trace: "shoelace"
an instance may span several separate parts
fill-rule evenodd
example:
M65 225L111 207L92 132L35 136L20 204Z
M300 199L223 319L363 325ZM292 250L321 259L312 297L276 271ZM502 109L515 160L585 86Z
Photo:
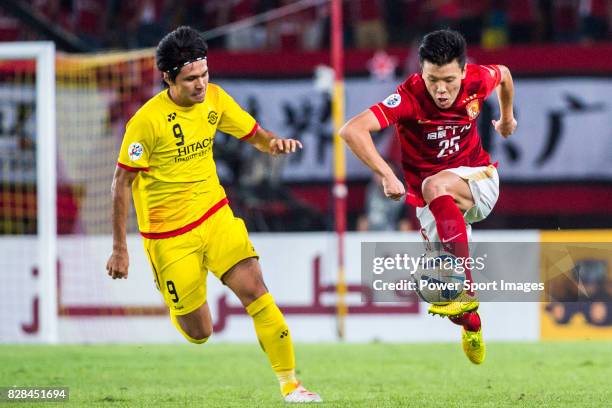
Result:
M305 394L309 396L313 396L316 394L314 393L309 391L302 386L300 385L297 389L300 394Z
M469 338L469 342L471 343L472 347L479 347L480 343L480 342L477 337L478 336L472 335L470 335Z

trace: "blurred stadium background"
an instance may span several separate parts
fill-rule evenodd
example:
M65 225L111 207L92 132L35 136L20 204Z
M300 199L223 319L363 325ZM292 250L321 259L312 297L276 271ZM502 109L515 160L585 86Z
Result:
M145 101L163 87L154 63L154 46L165 33L184 23L203 31L209 40L211 81L220 84L267 129L304 141L305 151L289 158L272 160L219 133L214 150L218 170L235 212L244 218L261 259L267 284L285 313L297 342L459 342L458 327L427 317L425 305L410 297L391 304L370 303L360 274L360 242L420 241L414 209L385 201L367 171L350 153L346 158L346 214L335 212L332 74L330 52L330 2L326 0L134 0L3 0L0 4L0 270L0 343L183 343L171 325L143 253L133 212L129 223L130 279L119 282L107 278L104 265L111 249L110 186L125 123ZM495 100L484 105L478 126L485 147L499 163L502 191L492 216L475 226L475 240L524 243L524 253L509 252L504 267L526 268L536 281L549 273L549 257L539 242L612 242L612 71L611 0L352 0L343 2L345 117L349 117L388 96L407 74L419 70L415 49L422 34L440 27L458 28L467 37L471 62L508 65L515 79L515 110L520 127L508 141L495 134L489 122L497 116ZM571 265L565 265L565 294L577 301L568 306L559 295L556 302L482 304L487 340L524 342L557 339L612 339L612 257L609 251L583 251L571 256ZM214 279L209 279L209 299L215 323L214 343L256 343L250 320L234 297ZM393 129L377 134L376 145L389 161L398 163L399 151ZM338 275L338 234L344 238L344 277ZM34 349L0 347L4 358ZM346 234L337 232L337 216L346 217ZM584 347L584 343L572 343L565 352Z

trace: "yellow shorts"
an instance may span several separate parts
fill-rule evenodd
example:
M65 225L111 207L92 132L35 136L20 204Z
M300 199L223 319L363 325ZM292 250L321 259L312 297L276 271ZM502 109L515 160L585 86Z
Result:
M183 315L194 311L206 301L206 278L209 270L219 279L238 262L258 255L249 239L246 227L242 219L235 217L229 205L225 205L197 227L183 234L171 238L151 239L143 238L145 251L152 267L155 282L172 314Z

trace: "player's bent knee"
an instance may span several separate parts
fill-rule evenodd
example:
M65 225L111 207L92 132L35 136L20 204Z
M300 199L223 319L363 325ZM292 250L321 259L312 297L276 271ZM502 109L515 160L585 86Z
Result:
M263 282L253 282L251 285L247 286L240 296L241 301L246 305L250 304L268 292Z
M202 344L208 341L212 334L212 330L191 330L187 332L181 329L180 331L183 336L190 342L196 344Z
M196 344L202 344L206 342L210 337L213 333L212 325L203 324L199 325L193 325L185 327L179 322L176 315L171 314L171 320L173 324L182 336L190 342Z
M223 281L238 297L245 307L269 291L266 288L258 261L254 258L250 258L242 261L233 268L224 276Z
M438 180L435 176L431 176L424 179L421 186L422 193L424 198L426 202L430 202L437 197L443 195L447 193L446 190L445 185Z
M203 344L207 342L210 337L210 336L202 338L195 338L188 336L183 336L190 342L194 344Z

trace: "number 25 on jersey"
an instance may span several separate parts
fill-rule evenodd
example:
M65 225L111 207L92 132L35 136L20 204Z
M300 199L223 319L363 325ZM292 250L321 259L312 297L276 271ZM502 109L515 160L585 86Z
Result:
M440 140L439 143L440 150L436 158L440 158L448 156L458 152L460 147L459 142L460 136L454 136L453 138Z

